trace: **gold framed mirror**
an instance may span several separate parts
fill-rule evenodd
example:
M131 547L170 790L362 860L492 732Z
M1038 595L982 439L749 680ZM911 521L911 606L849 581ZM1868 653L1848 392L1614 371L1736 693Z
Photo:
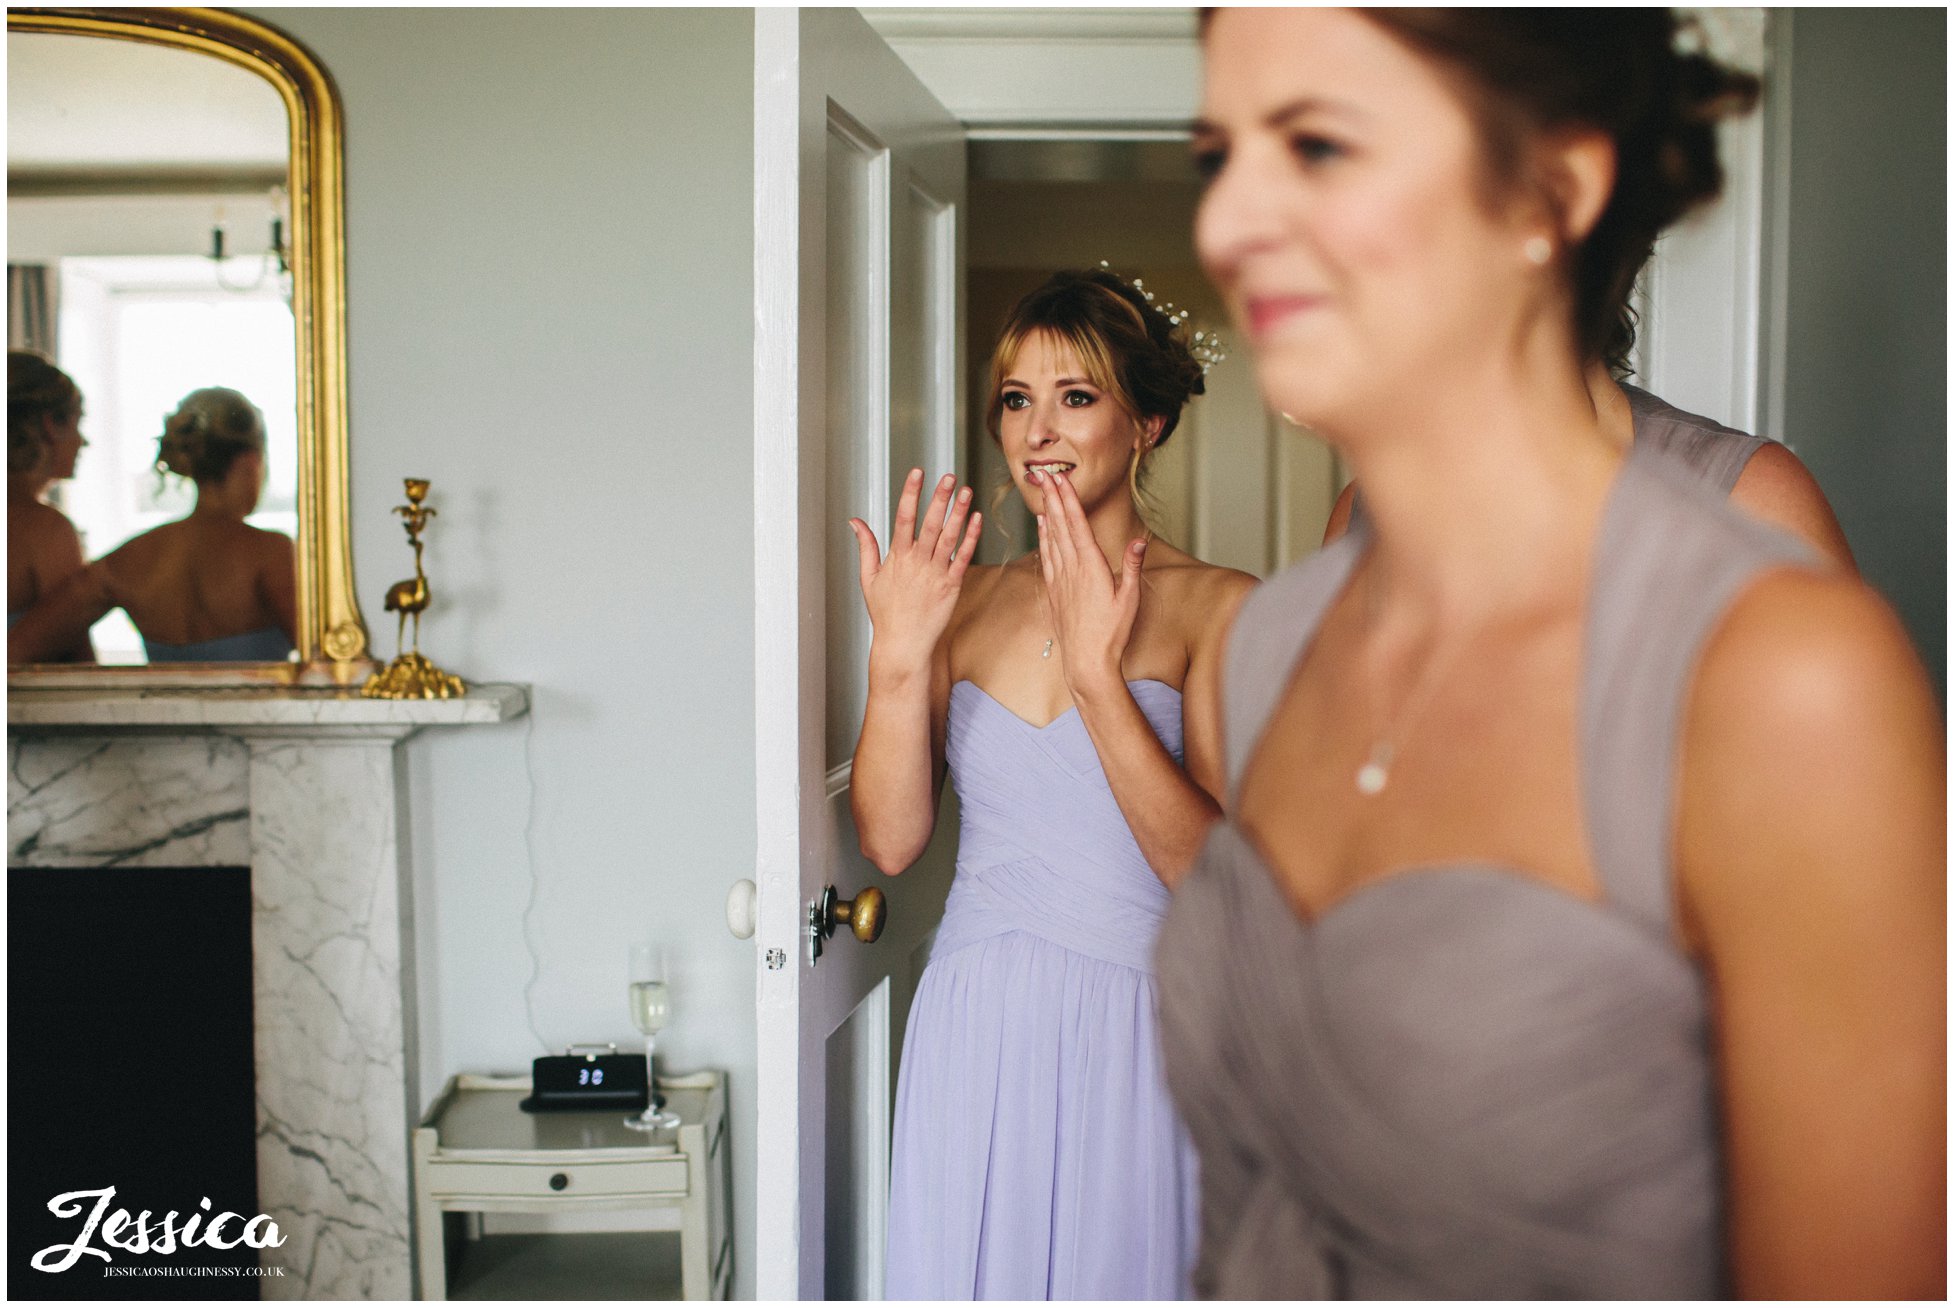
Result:
M97 663L31 664L9 667L10 685L227 683L357 685L378 666L368 655L368 637L354 591L349 524L345 358L342 116L337 91L323 67L301 46L268 24L216 8L141 9L19 8L8 11L10 48L20 33L133 42L223 61L268 83L284 107L288 142L282 200L289 205L289 243L278 250L278 277L290 276L288 300L294 333L293 404L296 416L296 474L288 496L295 513L295 652L284 662L153 662L119 666ZM222 264L221 209L209 259ZM274 425L268 404L258 443ZM276 241L285 214L271 227ZM10 175L15 152L10 138Z

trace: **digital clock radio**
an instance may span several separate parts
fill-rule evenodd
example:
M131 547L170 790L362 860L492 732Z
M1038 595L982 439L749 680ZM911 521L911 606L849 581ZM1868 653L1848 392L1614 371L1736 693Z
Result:
M532 1112L613 1110L618 1111L642 1111L647 1105L647 1062L642 1054L618 1054L615 1044L571 1045L564 1054L537 1057L532 1064L532 1095L521 1101L520 1108Z

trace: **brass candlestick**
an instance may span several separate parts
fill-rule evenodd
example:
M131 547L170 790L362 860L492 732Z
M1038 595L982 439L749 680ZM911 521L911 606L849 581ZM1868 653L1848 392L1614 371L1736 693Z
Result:
M443 671L418 652L418 631L420 615L430 602L431 590L422 565L423 549L422 532L437 510L424 505L430 484L428 480L405 478L406 505L396 506L393 511L401 515L415 556L415 577L394 584L385 595L384 609L400 613L396 658L384 671L369 677L361 692L364 697L395 699L443 699L465 695L465 686L461 678ZM415 634L412 648L404 648L406 626L411 614Z

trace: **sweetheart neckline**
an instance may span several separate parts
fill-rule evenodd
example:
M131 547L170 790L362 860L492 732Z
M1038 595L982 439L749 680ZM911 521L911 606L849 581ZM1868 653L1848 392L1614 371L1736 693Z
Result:
M983 687L971 679L961 678L952 683L952 692L961 685L969 687L1027 729L1035 733L1043 733L1070 717L1077 716L1078 710L1076 703L1042 725L1035 725L1012 710ZM1136 678L1125 680L1129 688L1148 683L1160 686L1174 694L1178 698L1183 698L1183 691L1158 678Z
M1418 860L1399 865L1336 896L1325 906L1305 918L1297 909L1269 863L1247 832L1235 821L1225 816L1217 819L1203 841L1202 855L1225 827L1252 867L1254 877L1273 898L1293 930L1307 938L1321 933L1330 919L1384 887L1400 882L1442 884L1457 876L1485 878L1491 885L1508 885L1560 901L1584 916L1619 925L1694 974L1701 965L1668 935L1657 936L1649 926L1608 899L1603 886L1601 899L1585 899L1514 866L1484 857ZM1197 858L1194 873L1214 861L1204 856Z

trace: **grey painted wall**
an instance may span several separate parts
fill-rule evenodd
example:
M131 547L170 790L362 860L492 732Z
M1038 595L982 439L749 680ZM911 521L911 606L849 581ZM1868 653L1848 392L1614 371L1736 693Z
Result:
M1791 27L1785 438L1820 481L1835 506L1864 575L1898 608L1946 703L1946 13L1939 9L1813 9L1796 10Z
M464 677L532 684L532 717L503 728L427 734L409 743L424 1102L455 1071L522 1070L543 1050L526 1016L527 934L542 958L532 1009L545 1043L637 1039L625 1005L627 944L656 937L671 947L675 1016L660 1049L666 1066L726 1068L731 1088L737 1294L751 1297L753 1236L754 1044L751 945L727 934L722 906L729 883L753 870L752 515L752 17L749 10L275 9L262 16L312 49L338 82L346 114L351 456L356 571L363 606L383 658L395 644L380 598L412 565L393 506L405 475L434 481L427 565L436 599L422 627L425 652Z

